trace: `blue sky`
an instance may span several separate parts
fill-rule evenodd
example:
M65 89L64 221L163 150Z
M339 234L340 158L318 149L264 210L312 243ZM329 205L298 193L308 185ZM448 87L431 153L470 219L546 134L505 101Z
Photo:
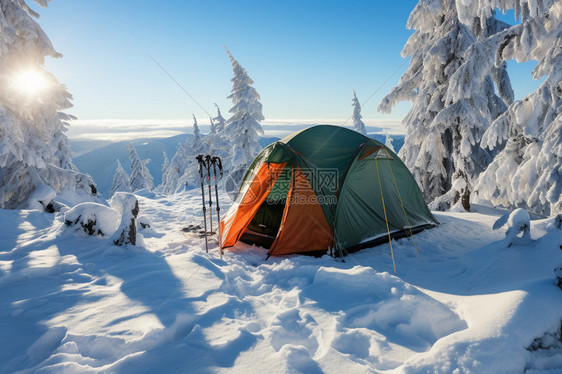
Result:
M53 0L48 10L39 8L40 16L39 22L59 52L65 56L61 59L48 59L46 66L72 92L74 107L68 111L81 119L122 119L145 118L170 119L191 118L191 112L201 119L208 116L160 68L150 57L151 55L196 98L206 110L214 114L213 102L218 104L226 117L231 104L227 97L230 93L232 72L230 63L222 46L227 46L236 59L246 68L262 98L266 119L347 119L351 114L352 88L363 103L396 69L400 70L363 108L363 118L382 119L400 119L408 112L409 103L400 103L390 115L379 114L376 110L379 101L397 82L407 67L400 55L403 46L412 32L405 27L409 14L417 2L413 0L391 1L292 1L209 1L99 0L93 1ZM512 76L517 96L522 97L538 85L529 77L530 65L513 68Z

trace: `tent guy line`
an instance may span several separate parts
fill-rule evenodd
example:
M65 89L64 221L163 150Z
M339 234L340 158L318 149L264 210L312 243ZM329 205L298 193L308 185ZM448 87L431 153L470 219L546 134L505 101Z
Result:
M194 102L211 118L213 117L183 86L170 72L149 53L146 54L159 66L161 70L165 72L192 100ZM374 96L377 93L387 84L389 80L393 78L404 66L410 60L406 59L403 63L388 76L375 90L368 98L361 103L361 106L363 106L371 100ZM352 117L351 114L341 125L343 128ZM223 46L225 49L227 48Z
M409 60L407 59L389 76L388 77L368 98L360 105L363 106L392 78ZM341 126L345 127L346 123L353 117L353 114L347 118ZM329 142L332 139L328 138L325 141L325 143ZM330 137L335 135L331 134Z
M393 300L406 315L411 318L415 318L402 304L393 294L389 291L373 276L369 270L374 270L369 266L365 266L361 264L353 254L344 249L347 255L351 257L356 263L358 265L367 269L366 273L371 280L389 296L389 298Z
M410 60L406 59L392 74L388 76L386 80L360 105L363 106L368 102L369 102L372 97L387 83L394 75L403 68L405 64ZM352 115L351 114L341 126L345 126L348 121L354 116Z
M163 67L152 55L148 53L148 55L165 73L183 90L200 108L211 118L213 117L185 88L170 74L168 70Z

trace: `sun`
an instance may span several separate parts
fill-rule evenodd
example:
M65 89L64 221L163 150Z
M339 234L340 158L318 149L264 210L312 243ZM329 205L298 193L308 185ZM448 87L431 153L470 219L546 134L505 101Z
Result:
M15 90L19 92L28 96L35 96L43 92L48 86L48 82L44 74L38 70L26 70L20 72L14 77L13 82L13 86Z

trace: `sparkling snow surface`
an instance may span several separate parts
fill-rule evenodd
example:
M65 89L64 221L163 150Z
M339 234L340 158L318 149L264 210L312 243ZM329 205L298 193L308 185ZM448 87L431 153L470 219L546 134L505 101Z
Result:
M502 213L476 207L481 213L436 213L442 225L414 236L422 260L420 265L412 240L405 238L392 243L398 272L393 275L390 248L388 243L347 256L344 263L327 256L316 258L301 256L265 259L265 250L239 244L220 261L214 238L209 255L205 253L203 239L179 231L188 224L202 224L199 189L165 197L145 192L139 199L141 217L153 227L138 231L143 237L137 247L123 248L112 245L108 238L80 236L63 226L63 214L0 210L0 373L39 372L198 373L362 373L377 372L500 373L558 371L562 366L562 348L531 352L526 349L535 339L560 328L562 317L562 291L554 285L553 269L562 263L561 236L548 220L532 221L530 245L506 247L505 230L492 230L492 225ZM224 212L228 206L226 199L221 205Z

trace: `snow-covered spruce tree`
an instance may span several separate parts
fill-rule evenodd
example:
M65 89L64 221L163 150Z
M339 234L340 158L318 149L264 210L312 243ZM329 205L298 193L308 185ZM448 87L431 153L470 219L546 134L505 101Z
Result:
M192 157L190 139L188 137L184 143L180 144L176 152L162 176L162 180L161 184L158 188L158 191L164 193L174 193L178 185L179 178L183 175L187 167L187 164Z
M395 150L392 144L393 140L389 133L385 131L385 146L392 151L395 152Z
M133 192L138 190L145 189L152 189L154 186L153 182L153 178L148 169L146 164L151 160L141 160L136 151L132 143L130 143L128 147L130 152L129 155L131 165L130 184L131 189Z
M199 175L197 167L197 162L195 157L200 154L206 154L209 146L202 140L199 128L195 116L193 116L194 121L193 130L193 139L188 139L179 146L168 167L162 177L162 182L158 189L159 192L168 194L178 192L184 189L187 181L188 186L193 185L199 182Z
M191 148L192 152L195 156L200 154L204 154L207 150L207 148L201 137L201 134L195 115L193 115L193 136L191 144Z
M233 57L227 48L226 51L231 62L234 76L231 80L233 85L231 94L227 97L233 101L233 106L229 112L233 114L227 121L225 130L230 138L231 143L230 158L230 168L231 172L228 179L233 182L234 186L227 187L227 189L237 189L238 185L247 169L262 148L259 142L259 136L263 134L263 129L260 123L264 118L262 112L262 105L260 102L260 96L252 85L254 83L246 71Z
M216 125L212 117L209 117L210 124L210 128L209 133L205 139L205 141L208 151L209 154L212 155L214 154L215 142L218 138L222 137L217 133L216 129Z
M166 151L163 151L163 162L161 171L161 175L164 176L169 166L169 160Z
M131 189L130 180L129 176L124 169L121 164L117 158L117 167L113 179L112 186L110 192L110 196L113 196L117 192L132 192Z
M209 155L216 156L220 157L224 165L229 165L229 155L231 147L229 140L226 135L227 135L223 127L222 131L218 132L219 125L215 122L213 118L209 118L212 124L211 132L206 138L206 142Z
M223 165L226 170L230 170L230 161L229 156L231 149L231 142L229 138L229 134L225 130L225 125L226 121L222 116L219 108L217 104L215 104L217 111L217 116L210 119L210 120L213 125L215 132L210 134L207 139L208 149L209 154L213 156L217 156L221 158Z
M200 183L200 174L198 170L198 163L195 156L208 154L208 145L201 137L201 133L195 116L193 113L193 136L191 144L190 154L186 160L185 169L179 178L174 192L180 190L185 186L190 184L192 185Z
M74 204L84 199L93 200L96 193L95 185L90 177L80 173L72 163L70 149L65 132L68 125L65 121L73 118L59 111L69 108L71 96L57 79L44 69L44 56L61 57L55 50L47 36L33 18L39 15L29 8L24 0L13 1L1 0L0 5L0 93L0 208L12 209L26 207L29 196L37 189L52 189L67 202ZM39 5L46 6L48 1L36 0Z
M215 128L217 133L222 133L225 128L226 121L224 117L223 117L217 104L216 103L214 104L217 110L217 116L212 119L213 123L215 124Z
M353 89L353 100L352 98L353 113L352 117L354 130L366 136L367 134L366 128L362 120L361 109L361 107L358 99L357 98L356 93Z
M400 149L400 154L418 182L427 201L432 202L431 209L447 209L461 199L464 209L469 209L469 200L475 179L491 160L489 153L480 147L481 137L488 126L506 107L502 100L494 93L493 81L488 73L479 88L470 85L469 90L456 96L449 94L449 85L454 74L465 61L464 53L477 40L469 28L459 21L454 0L420 0L410 15L407 27L416 30L403 48L402 57L411 56L409 68L402 76L398 85L380 102L379 111L389 113L396 102L407 100L412 102L412 108L403 121L407 129L404 147ZM467 82L471 81L473 72L467 71L462 79Z
M213 136L214 135L216 134L216 126L212 118L213 117L209 117L210 122L210 126L209 135Z
M511 104L506 112L495 120L483 136L482 145L497 153L493 161L485 172L481 174L476 186L477 198L512 208L521 207L540 214L549 215L562 211L562 39L562 2L551 0L537 2L522 0L512 2L492 1L482 4L478 3L463 10L464 18L470 18L479 15L483 17L493 12L496 7L501 10L514 9L516 18L521 17L521 23L489 36L476 45L470 52L477 58L480 65L496 67L504 64L507 59L515 59L520 62L534 60L539 63L531 75L536 79L546 77L544 82L532 93L526 97Z

